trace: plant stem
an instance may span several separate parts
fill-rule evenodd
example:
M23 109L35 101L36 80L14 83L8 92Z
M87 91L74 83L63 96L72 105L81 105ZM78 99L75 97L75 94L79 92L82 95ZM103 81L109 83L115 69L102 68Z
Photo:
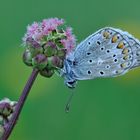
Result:
M0 140L7 140L11 133L14 127L15 126L21 111L26 100L32 86L38 74L39 70L35 69L33 69L33 70L30 77L27 82L24 88L17 104L15 110L11 119L7 125L5 129L4 135L3 136Z

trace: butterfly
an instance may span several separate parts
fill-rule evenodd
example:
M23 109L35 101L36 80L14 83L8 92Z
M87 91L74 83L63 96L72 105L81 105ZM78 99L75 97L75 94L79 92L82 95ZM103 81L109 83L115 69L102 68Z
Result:
M138 39L137 39L127 32L123 31L122 30L110 27L106 27L101 29L89 36L78 45L71 53L67 55L65 60L63 69L61 69L60 74L61 77L64 77L64 81L67 86L72 89L76 87L77 81L83 80L87 80L91 79L100 78L115 77L123 75L129 71L130 70L139 66L140 66L140 43ZM64 111L69 112L71 100L73 96L74 91L69 98Z
M130 70L136 67L140 66L140 43L138 39L137 39L127 32L123 31L122 30L110 27L105 27L90 35L77 46L74 51L67 55L65 60L64 62L64 66L60 73L61 76L64 77L65 84L70 88L75 88L76 86L77 81L82 80L86 80L98 78L113 77L115 77L123 75Z

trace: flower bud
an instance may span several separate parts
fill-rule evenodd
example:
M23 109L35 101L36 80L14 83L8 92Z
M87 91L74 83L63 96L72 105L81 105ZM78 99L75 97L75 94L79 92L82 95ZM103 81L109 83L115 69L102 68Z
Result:
M53 42L48 42L44 47L44 54L48 57L55 55L57 51L56 46Z
M30 47L37 49L41 48L40 44L32 38L30 37L29 36L26 40L27 45Z
M9 121L10 121L9 117L12 116L15 109L14 109L17 103L17 102L9 100L8 98L4 98L4 99L0 101L0 140L3 135L7 126Z
M61 49L57 51L57 56L61 58L61 59L65 59L66 53L66 49Z
M31 66L32 66L32 54L31 53L27 48L23 54L23 61L26 65Z
M9 116L13 110L9 103L5 102L4 102L0 104L0 114L3 116Z
M32 56L36 56L35 55L43 52L43 49L39 43L32 38L30 37L29 36L26 40L27 46L28 44L28 49L29 49L32 55Z
M54 70L52 69L42 69L44 70L40 71L40 73L42 76L50 78L54 73Z
M50 58L50 60L52 67L57 68L59 67L60 68L64 67L63 66L63 62L58 56L54 56Z
M32 56L33 57L37 55L38 54L44 53L43 52L43 48L42 47L40 48L29 47L29 50Z
M47 57L46 56L42 54L40 54L36 55L32 60L32 63L33 67L38 68L40 70L44 69L47 65L48 61L47 62Z
M8 98L4 98L4 99L0 101L0 124L3 125L4 125L4 123L5 121L3 120L8 119L9 116L14 112L16 104L17 104L17 102L9 100Z

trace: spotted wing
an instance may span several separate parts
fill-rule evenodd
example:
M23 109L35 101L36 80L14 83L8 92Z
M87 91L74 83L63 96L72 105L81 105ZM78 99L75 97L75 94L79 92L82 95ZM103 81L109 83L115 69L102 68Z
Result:
M135 60L136 54L135 56L137 50L136 47L137 45L137 48L140 48L140 44L138 40L133 37L128 33L118 29L108 27L100 30L90 36L80 43L77 47L74 52L74 64L72 70L76 78L76 79L80 80L91 79L99 77L113 77L117 76L122 75L132 68L136 65L137 67L136 58Z

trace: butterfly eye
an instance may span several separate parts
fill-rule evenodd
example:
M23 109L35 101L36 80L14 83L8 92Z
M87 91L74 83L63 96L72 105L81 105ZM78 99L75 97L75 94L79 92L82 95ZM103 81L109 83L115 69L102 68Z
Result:
M68 82L69 85L71 85L75 83L75 81L72 81Z
M68 87L72 89L75 88L76 81L74 80L75 81L70 81L66 83ZM72 96L71 95L71 97L72 97ZM70 101L70 100L69 99L69 101ZM69 103L69 102L68 101L68 103Z

